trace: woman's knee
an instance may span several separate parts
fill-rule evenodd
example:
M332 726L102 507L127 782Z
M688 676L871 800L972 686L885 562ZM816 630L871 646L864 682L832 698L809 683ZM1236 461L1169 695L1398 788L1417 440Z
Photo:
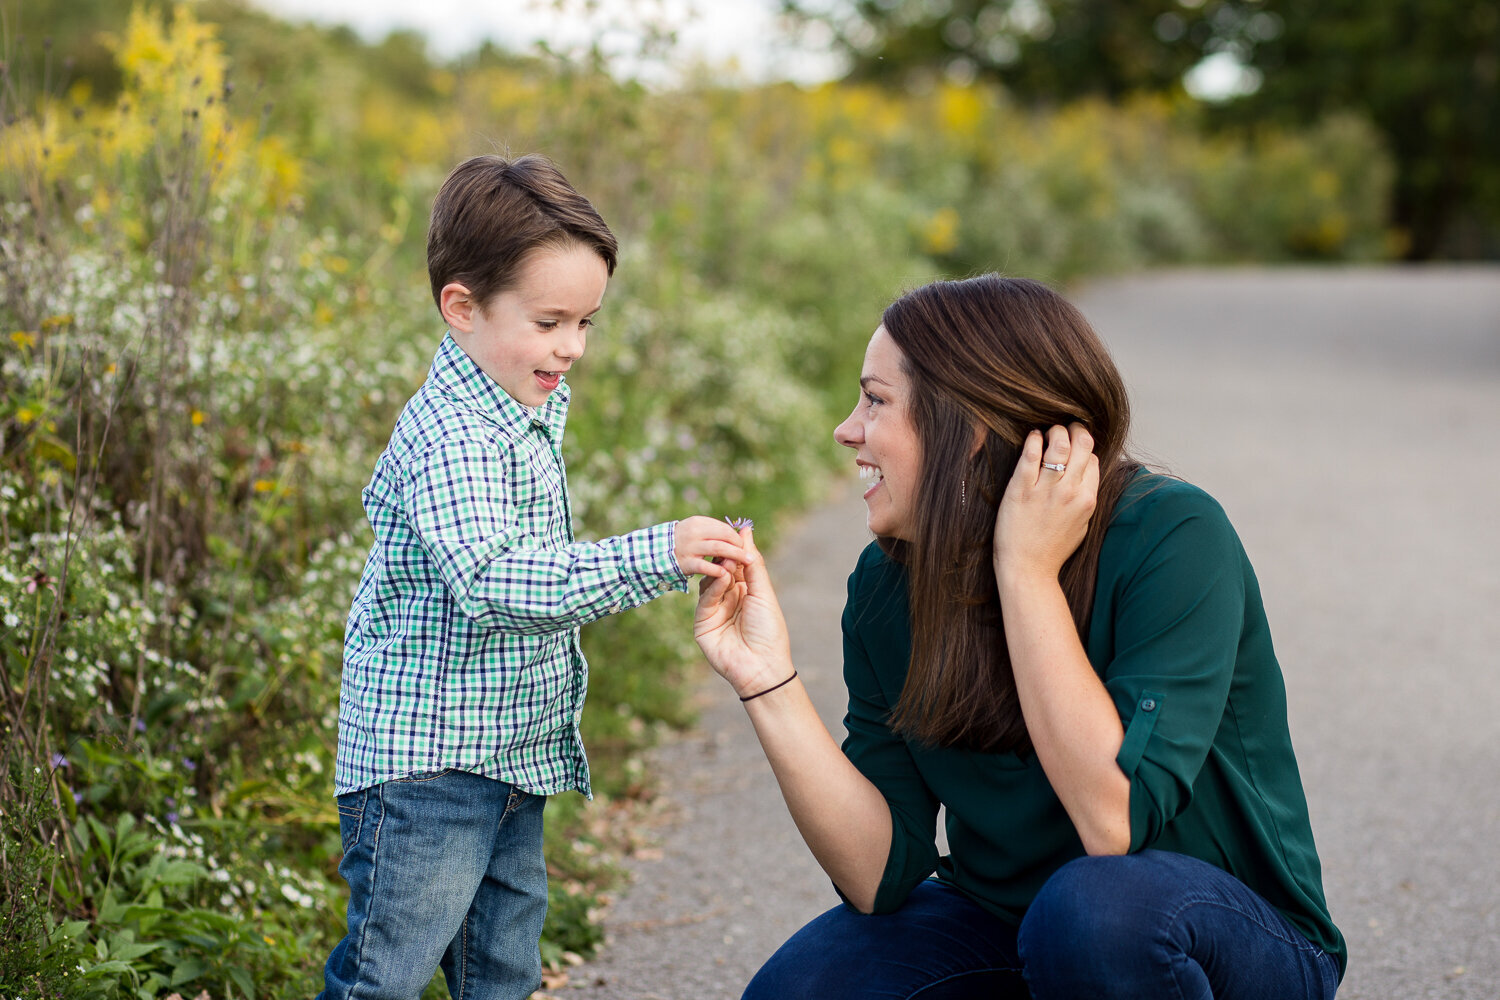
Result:
M769 959L744 992L745 1000L775 1000L889 997L938 997L971 994L982 989L986 995L1000 995L996 981L1019 981L1013 926L986 911L954 889L928 881L916 887L898 911L878 916L863 915L847 907L835 907L800 930Z
M852 910L837 906L806 925L783 944L761 967L744 991L742 1000L794 1000L835 995L827 992L829 985L847 981L853 965L857 965L860 945L851 930L858 917Z
M1143 944L1161 932L1162 884L1172 878L1155 851L1132 855L1082 857L1064 865L1048 879L1031 904L1021 924L1018 941L1020 954L1028 968L1044 964L1071 965L1085 964L1143 953Z

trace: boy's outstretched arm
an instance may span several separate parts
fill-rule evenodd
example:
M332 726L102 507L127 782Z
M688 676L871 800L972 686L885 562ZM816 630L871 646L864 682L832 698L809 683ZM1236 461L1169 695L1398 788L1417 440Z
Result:
M513 633L538 634L573 627L637 606L670 590L686 591L688 574L721 575L726 571L709 558L733 558L742 551L739 535L726 523L704 516L666 523L593 542L555 543L528 530L504 479L504 469L483 442L459 439L444 442L405 484L409 524L460 611L471 618Z

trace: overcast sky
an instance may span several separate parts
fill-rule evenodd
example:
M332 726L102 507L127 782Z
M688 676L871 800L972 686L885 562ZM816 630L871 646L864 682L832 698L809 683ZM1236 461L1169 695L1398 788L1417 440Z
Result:
M368 40L377 40L395 28L414 28L427 37L432 53L446 57L471 51L487 38L512 51L528 51L540 41L559 51L585 50L595 41L614 58L615 69L655 83L673 83L686 66L705 64L743 83L785 78L809 84L839 76L842 68L827 44L808 33L799 44L783 28L775 11L778 0L251 0L284 18L350 25ZM1213 99L1254 90L1260 79L1225 52L1208 58L1186 76L1187 89L1196 96ZM668 62L636 60L651 24L673 28L677 37Z
M630 55L640 50L646 26L653 22L676 28L675 65L698 61L722 68L734 63L745 80L788 79L812 82L837 75L838 64L825 52L798 50L779 28L775 0L446 0L253 0L256 4L287 19L348 24L369 40L377 40L394 28L415 28L428 38L432 53L445 57L473 50L485 37L510 50L526 51L540 39L555 49L585 48L596 40L628 70L635 65ZM635 71L648 78L659 78L673 71L654 66Z

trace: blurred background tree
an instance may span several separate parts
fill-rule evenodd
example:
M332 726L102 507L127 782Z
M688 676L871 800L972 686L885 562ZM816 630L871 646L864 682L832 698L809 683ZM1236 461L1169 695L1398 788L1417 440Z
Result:
M1088 94L1117 100L1131 93L1181 90L1186 75L1209 62L1239 72L1239 85L1220 92L1210 122L1231 129L1263 122L1304 125L1341 113L1358 113L1380 130L1398 168L1389 213L1408 260L1500 255L1500 3L1495 0L844 0L783 0L783 10L796 20L825 24L851 61L850 77L900 85L987 76L1030 105L1051 105Z
M1220 38L1261 74L1263 81L1255 92L1224 108L1234 119L1302 123L1335 109L1356 111L1368 117L1384 136L1397 168L1390 218L1407 237L1407 258L1500 256L1500 1L1476 0L1224 0L1222 22L1235 28ZM1265 31L1243 31L1256 17L1268 18Z

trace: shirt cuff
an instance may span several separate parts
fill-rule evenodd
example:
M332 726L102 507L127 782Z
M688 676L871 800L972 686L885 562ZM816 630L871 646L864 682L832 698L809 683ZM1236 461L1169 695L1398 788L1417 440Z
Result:
M627 563L633 571L641 588L659 593L665 593L674 590L684 592L688 590L689 579L678 564L674 553L676 521L671 521L625 535Z

